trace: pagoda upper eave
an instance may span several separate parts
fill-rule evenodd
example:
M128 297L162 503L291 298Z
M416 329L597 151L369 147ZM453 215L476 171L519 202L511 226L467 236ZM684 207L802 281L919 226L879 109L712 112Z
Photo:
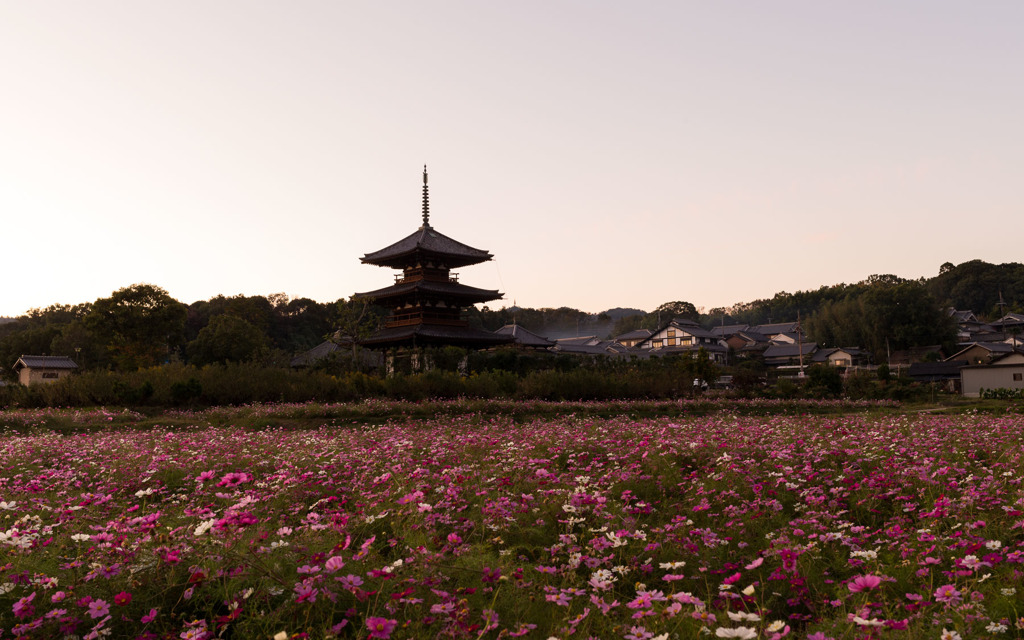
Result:
M446 268L456 268L487 261L493 258L492 254L484 250L474 248L452 239L438 232L428 225L424 225L411 235L381 250L364 255L360 260L364 263L400 269L427 261L443 263Z

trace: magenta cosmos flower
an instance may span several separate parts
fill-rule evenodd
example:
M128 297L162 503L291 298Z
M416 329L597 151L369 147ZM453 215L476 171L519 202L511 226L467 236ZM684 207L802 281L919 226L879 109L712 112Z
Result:
M858 576L848 583L848 589L852 592L858 592L867 591L875 588L881 583L881 579L877 576L871 575L861 575L863 576Z
M366 625L370 631L369 638L389 638L392 632L398 624L396 619L386 619L382 617L371 617L366 620Z
M961 599L961 593L956 589L954 585L944 585L935 590L934 596L936 601L951 604L958 603Z

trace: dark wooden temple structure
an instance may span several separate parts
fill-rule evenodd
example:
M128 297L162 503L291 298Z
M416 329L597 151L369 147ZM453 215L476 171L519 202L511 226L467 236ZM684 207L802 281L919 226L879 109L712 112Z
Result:
M482 289L461 284L451 270L488 261L493 257L489 252L463 244L438 232L430 225L427 174L424 166L423 181L422 224L414 233L391 245L361 257L363 263L400 270L393 285L378 290L355 294L357 298L371 299L375 304L391 309L382 330L360 341L365 347L380 349L395 349L408 352L427 347L453 346L478 349L509 343L509 337L470 327L463 315L464 309L473 304L500 299L503 295L496 290Z

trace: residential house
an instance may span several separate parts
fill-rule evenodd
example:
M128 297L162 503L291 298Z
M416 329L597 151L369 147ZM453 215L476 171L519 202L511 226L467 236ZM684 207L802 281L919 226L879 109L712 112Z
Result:
M814 353L818 350L818 345L812 341L794 344L783 343L770 345L765 351L764 356L765 364L771 367L787 367L800 366L802 361L804 367L812 365Z
M823 348L813 353L812 362L815 363L828 364L833 366L846 367L863 366L869 364L870 358L870 354L862 349L851 347L845 347L841 348Z
M509 336L513 339L513 343L519 348L523 349L538 350L547 350L556 345L555 342L536 334L517 324L510 324L502 327L495 331L496 334Z
M628 356L632 350L612 340L600 340L593 337L587 339L577 338L557 339L551 350L557 353L597 356Z
M44 356L22 355L13 366L14 371L18 373L20 383L27 386L32 384L49 383L68 377L77 369L77 365L67 356Z
M638 329L622 334L613 338L614 341L626 347L633 347L647 338L651 336L652 332L647 329Z
M997 357L987 364L965 366L960 369L962 394L966 397L979 397L983 389L1006 389L1015 390L1024 389L1024 353L1014 352Z
M1024 333L1024 314L1014 313L1008 313L991 325L997 328L1012 333Z
M938 383L947 391L954 393L960 393L961 373L961 368L968 365L967 360L957 360L953 361L913 363L909 365L908 376L916 382L931 383Z
M729 335L725 340L726 346L733 350L737 357L744 358L762 354L771 344L770 339L765 335L749 329L745 329Z
M704 348L710 359L718 363L725 363L728 353L728 349L723 340L693 321L681 318L675 318L636 345L636 349L659 355L694 352Z
M732 325L717 325L710 328L709 330L712 334L721 339L725 339L732 335L733 335L742 331L746 331L750 329L749 325L743 324L736 324Z
M798 331L799 323L795 322L786 322L784 323L776 323L757 325L750 327L750 329L759 333L767 336L771 339L780 334L794 334Z
M770 342L774 344L797 344L801 337L798 332L781 332L770 335L769 338Z
M976 342L966 346L958 352L946 359L947 361L956 360L965 360L971 365L988 364L996 358L1016 351L1013 345L1005 342Z
M985 341L988 339L980 336L982 334L993 332L992 326L978 320L974 313L968 310L963 311L950 308L946 312L957 324L958 342L967 343L978 341Z
M583 336L560 338L556 338L554 341L556 347L569 346L594 346L599 344L603 341L595 335L591 335L589 336Z

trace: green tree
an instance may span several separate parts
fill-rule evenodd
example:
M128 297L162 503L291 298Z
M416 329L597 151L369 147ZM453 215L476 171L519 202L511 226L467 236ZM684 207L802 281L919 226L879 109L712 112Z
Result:
M80 369L91 369L105 367L107 364L105 350L102 344L93 333L87 328L82 320L77 320L62 326L59 334L54 337L50 346L50 353L54 355L65 355L73 358Z
M366 298L357 298L353 296L347 300L341 299L336 302L335 306L334 325L337 329L337 338L350 341L351 348L351 362L353 367L360 368L360 362L358 352L360 341L370 336L382 326L387 312L385 308L374 305L372 299Z
M808 391L813 395L820 397L826 397L833 398L838 397L842 394L843 388L843 381L838 369L832 366L823 364L815 364L808 368Z
M230 362L241 363L255 360L268 350L268 342L266 334L246 320L232 315L225 314L214 317L205 328L200 331L196 339L188 344L187 353L190 362L197 365L218 363L223 364Z
M101 340L110 355L111 362L119 369L130 370L153 365L168 359L174 349L182 343L187 310L186 306L173 298L162 288L147 284L136 284L115 291L109 298L98 299L84 319L85 326Z
M824 303L805 323L809 336L824 346L862 347L876 354L885 353L886 348L899 349L940 344L949 346L955 342L955 325L922 282L905 280L886 275L874 276L856 286L848 288L849 293L841 300Z
M684 301L673 301L664 303L655 309L650 315L661 316L662 323L666 323L675 318L684 318L695 322L700 320L700 312L692 303Z

